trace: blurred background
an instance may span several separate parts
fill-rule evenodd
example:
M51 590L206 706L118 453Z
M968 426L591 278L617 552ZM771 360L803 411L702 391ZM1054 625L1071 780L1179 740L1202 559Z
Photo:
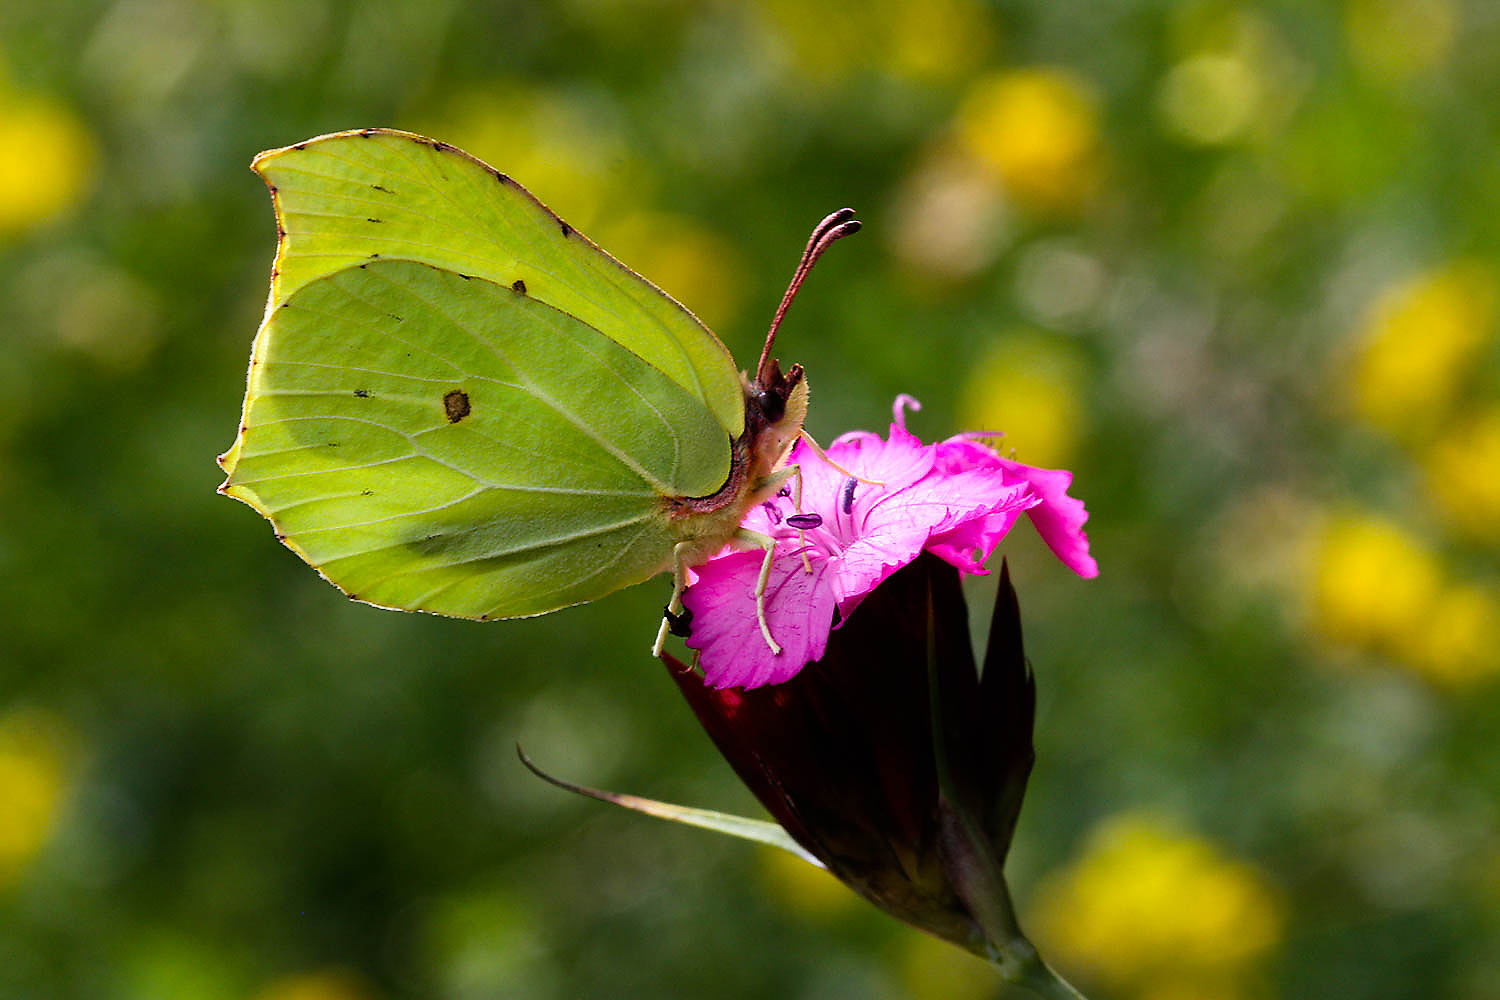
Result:
M1475 0L1154 3L1143 0L787 0L354 3L343 0L11 0L0 9L0 997L294 1000L418 998L989 998L1004 995L986 966L890 921L796 860L566 796L521 770L515 740L551 771L588 784L758 815L646 651L666 579L542 619L484 626L351 605L283 548L253 511L217 495L214 456L231 444L274 247L273 215L250 156L332 130L384 124L432 134L487 159L698 313L748 365L812 223L853 204L867 230L828 254L790 316L778 353L809 370L814 435L885 426L897 392L927 404L911 426L929 440L972 428L1000 429L1021 461L1074 469L1102 577L1082 582L1055 563L1024 524L1007 543L1040 689L1039 758L1009 869L1025 924L1046 954L1097 999L1500 997L1500 155L1500 6Z

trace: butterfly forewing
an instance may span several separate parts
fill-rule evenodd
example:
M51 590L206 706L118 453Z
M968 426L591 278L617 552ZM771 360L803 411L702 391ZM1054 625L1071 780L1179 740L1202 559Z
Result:
M272 189L282 233L269 307L273 309L310 282L374 258L409 259L526 290L527 295L570 314L661 370L715 416L726 438L737 438L744 427L744 395L732 360L722 344L681 305L568 227L515 182L452 146L388 129L333 134L261 155L254 163Z

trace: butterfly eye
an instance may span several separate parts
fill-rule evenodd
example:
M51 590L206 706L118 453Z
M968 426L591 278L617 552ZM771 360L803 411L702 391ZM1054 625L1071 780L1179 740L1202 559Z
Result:
M782 394L772 389L760 389L756 395L756 402L767 423L773 425L779 422L785 414L786 400Z

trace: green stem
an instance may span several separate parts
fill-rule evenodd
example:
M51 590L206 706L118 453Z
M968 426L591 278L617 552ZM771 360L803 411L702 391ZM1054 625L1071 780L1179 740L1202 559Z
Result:
M1006 981L1022 988L1046 1000L1087 1000L1082 994L1067 982L1043 961L1033 945L1023 937L1017 937L1001 948L992 959Z

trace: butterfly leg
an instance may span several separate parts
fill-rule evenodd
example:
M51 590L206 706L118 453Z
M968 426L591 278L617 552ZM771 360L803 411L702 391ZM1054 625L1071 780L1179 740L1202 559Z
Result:
M740 528L734 539L735 547L750 548L760 548L765 551L755 590L757 621L764 640L774 655L780 655L782 650L771 634L765 612L765 596L773 563L775 541L770 536Z
M799 434L800 438L818 458L833 469L846 477L867 485L884 486L885 483L856 476L832 460L818 443L803 429Z
M687 585L687 560L694 549L693 542L679 542L673 548L673 591L652 649L652 656L659 658L663 650L666 638L672 627L673 619L683 615L684 607L681 599Z

